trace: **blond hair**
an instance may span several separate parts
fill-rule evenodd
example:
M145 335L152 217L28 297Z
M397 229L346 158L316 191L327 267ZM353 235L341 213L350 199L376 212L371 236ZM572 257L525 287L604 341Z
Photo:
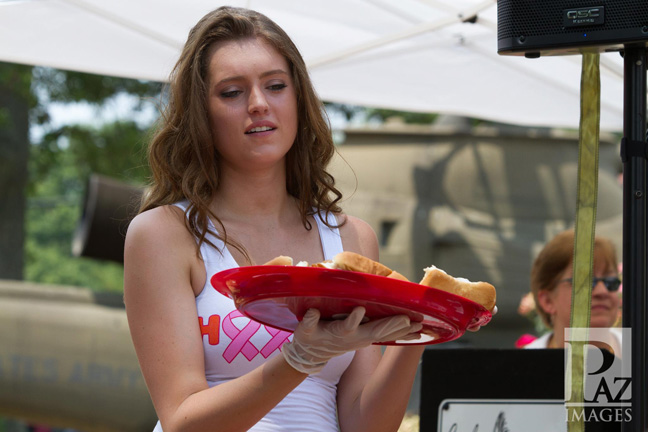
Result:
M552 327L551 318L542 308L538 300L538 292L543 291L551 291L555 289L563 272L573 263L574 235L574 230L568 230L558 234L547 243L535 260L531 269L530 288L534 298L537 312L545 325L550 328ZM594 262L604 264L606 272L616 271L618 262L615 248L612 242L606 238L596 237L594 244Z

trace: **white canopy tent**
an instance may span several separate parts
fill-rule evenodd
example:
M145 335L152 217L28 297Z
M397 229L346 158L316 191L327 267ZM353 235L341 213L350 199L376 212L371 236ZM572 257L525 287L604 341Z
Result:
M409 111L447 113L521 125L577 128L579 120L581 67L579 56L547 57L533 60L497 55L497 13L496 0L310 0L233 0L228 2L191 0L0 0L0 60L148 80L165 81L178 55L190 28L207 12L223 4L253 8L269 16L285 29L300 49L310 69L318 92L325 101ZM618 132L623 127L623 60L617 52L601 55L601 129Z

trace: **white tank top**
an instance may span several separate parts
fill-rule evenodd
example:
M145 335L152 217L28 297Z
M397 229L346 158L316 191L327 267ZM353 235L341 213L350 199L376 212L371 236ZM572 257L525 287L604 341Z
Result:
M210 280L215 273L238 266L223 242L208 234L208 239L221 250L222 254L206 243L202 244L200 250L206 269L206 284L195 300L203 339L205 374L210 387L243 375L258 367L271 357L280 354L280 345L292 339L292 334L259 323L244 316L236 309L232 300L216 291L211 285ZM338 432L336 403L337 385L341 376L353 359L354 353L347 353L329 361L321 372L309 376L250 430L256 432L292 431L297 432ZM329 228L316 216L324 257L327 261L344 249L338 228ZM335 216L329 212L327 220L329 224L336 225ZM175 205L186 211L187 202L181 202ZM154 432L162 432L159 421Z

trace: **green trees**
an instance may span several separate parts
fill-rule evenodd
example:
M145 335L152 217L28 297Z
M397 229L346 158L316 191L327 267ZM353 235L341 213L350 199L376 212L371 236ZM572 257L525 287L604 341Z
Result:
M23 249L25 196L24 192L27 180L28 140L28 113L35 105L35 99L30 91L31 75L31 68L19 65L0 63L0 278L21 279L23 274Z
M122 268L118 264L101 262L71 256L71 241L79 218L87 179L91 173L103 174L130 183L141 184L148 173L144 157L144 149L149 128L155 119L154 114L136 122L138 112L157 103L161 89L161 84L35 67L37 68L0 63L0 205L0 278L25 279L38 282L84 286L97 290L121 291ZM83 101L89 110L95 110L98 119L90 124L53 123L51 108L53 103L63 104ZM125 94L132 103L115 121L101 121L101 110ZM28 138L31 131L31 144Z
M122 266L116 263L98 261L85 258L76 258L71 255L71 241L82 211L82 203L87 179L93 172L136 184L143 182L147 174L146 166L143 161L143 147L147 130L131 121L119 121L98 127L76 125L62 128L58 137L51 143L48 136L40 145L32 145L26 219L26 244L25 279L40 282L84 286L95 290L122 291Z

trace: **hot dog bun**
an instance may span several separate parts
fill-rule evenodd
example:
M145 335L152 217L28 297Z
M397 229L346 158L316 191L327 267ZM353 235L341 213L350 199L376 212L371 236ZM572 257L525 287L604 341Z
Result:
M309 267L335 269L360 272L388 277L400 280L409 281L406 277L399 273L394 271L380 263L364 256L353 252L344 251L334 256L332 260L328 260L310 265ZM263 265L293 265L294 261L291 257L283 256L278 256ZM297 265L304 266L309 266L307 262L301 262Z
M278 256L267 262L263 265L275 265L292 266L293 264L293 260L291 257L285 256Z
M425 275L420 282L420 284L435 288L461 296L477 303L489 310L493 310L496 300L496 292L494 286L486 282L472 282L463 278L456 278L448 274L444 271L434 266L424 269Z
M336 269L347 270L372 274L382 276L388 276L392 273L391 269L378 262L353 252L344 251L334 256L332 261Z
M408 279L403 275L395 271L393 271L386 277L404 281L408 281L409 283L409 279Z

